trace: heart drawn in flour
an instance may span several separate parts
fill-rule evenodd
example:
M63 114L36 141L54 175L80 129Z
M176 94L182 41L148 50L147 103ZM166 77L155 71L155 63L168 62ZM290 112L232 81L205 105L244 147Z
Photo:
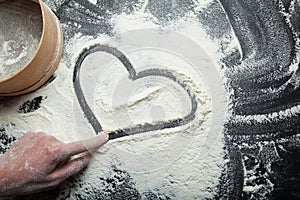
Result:
M181 126L185 125L192 121L195 117L195 113L197 109L198 105L195 96L193 92L186 84L182 82L173 74L169 71L165 69L160 69L154 68L141 71L137 73L129 60L122 52L115 48L105 45L100 44L96 44L87 48L82 51L77 60L75 64L74 72L73 77L73 82L76 95L81 108L89 122L92 126L96 134L103 131L101 124L91 109L86 100L80 84L80 70L83 62L87 56L93 53L98 52L104 52L112 55L116 57L124 66L129 74L129 79L133 81L147 77L154 76L163 77L168 79L172 81L182 87L189 97L191 102L191 107L190 112L186 115L182 117L166 121L160 122L135 125L131 127L114 131L108 134L110 139L114 139L130 135L152 131L159 130Z

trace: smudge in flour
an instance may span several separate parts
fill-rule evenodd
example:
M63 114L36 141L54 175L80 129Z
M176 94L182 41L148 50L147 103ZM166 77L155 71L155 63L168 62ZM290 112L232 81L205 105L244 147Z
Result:
M82 191L79 193L74 193L74 190L66 190L57 197L59 200L76 198L77 199L91 199L89 200L98 199L140 199L141 195L139 191L135 188L135 183L131 176L125 171L119 168L121 166L112 165L111 167L112 171L108 174L101 177L97 177L94 181L97 186L87 183L82 182L79 177L75 177L68 181L66 185L71 185L73 186L68 188L77 188L78 191Z
M149 0L148 2L147 0L147 5L145 8L145 12L149 12L150 13L157 19L157 23L162 24L160 25L170 24L182 17L186 15L191 9L193 3L192 1L172 0L173 1L165 0L156 1L154 0Z
M240 58L225 63L225 75L228 79L228 86L232 91L231 99L233 104L232 109L233 114L225 126L227 146L236 146L235 151L228 154L238 154L242 159L232 157L230 162L240 163L245 169L237 169L243 173L243 181L239 198L243 197L253 199L280 198L285 194L291 198L299 196L293 187L288 188L283 185L298 185L300 180L299 175L295 174L293 168L300 161L294 157L299 154L299 143L295 144L293 141L299 141L299 115L300 111L299 106L300 101L299 96L299 58L297 46L299 42L297 30L298 25L293 20L296 1L245 1L234 2L225 0L220 2L223 7L235 34L240 44ZM294 144L294 153L281 154L280 142L285 145ZM281 177L282 173L278 166L283 164L281 160L291 160L287 163L284 171L287 181L283 183ZM294 180L289 179L292 176Z
M227 23L226 15L224 12L222 7L218 1L212 1L209 3L204 7L199 8L195 6L194 5L193 11L197 17L197 18L201 24L206 30L210 37L221 39L219 40L226 39L223 37L228 37L229 34L227 34L231 31L228 21ZM210 13L215 13L213 14Z
M228 76L230 76L230 80L231 87L235 88L233 98L234 108L233 112L238 115L259 114L267 113L277 111L284 107L295 106L294 101L299 101L293 97L293 91L297 93L298 88L295 88L291 82L293 72L289 71L289 67L292 63L295 54L294 49L295 44L291 31L278 11L273 2L247 2L241 3L225 1L221 1L224 8L240 43L242 52L242 56L240 64L229 65ZM251 12L256 11L254 15Z
M17 139L15 136L11 135L8 133L8 129L15 127L15 124L11 123L7 124L4 124L0 125L0 154L4 154L10 147L13 142Z
M293 0L282 0L282 3L287 10L289 8L292 1Z
M113 24L111 23L111 19L113 15L124 12L128 14L132 12L141 7L141 3L137 0L111 1L99 1L95 4L92 2L85 0L72 0L68 1L60 2L59 6L53 4L53 8L57 6L56 12L58 15L60 20L65 28L65 34L67 40L74 36L75 33L79 33L83 35L89 35L93 36L101 34L113 35Z
M25 101L19 108L18 111L18 113L28 113L33 112L40 108L42 101L48 97L39 96L37 97L33 98L35 99Z
M291 1L291 3L289 9L290 14L291 22L295 31L296 31L299 36L300 33L300 27L299 23L300 19L300 5L299 1Z

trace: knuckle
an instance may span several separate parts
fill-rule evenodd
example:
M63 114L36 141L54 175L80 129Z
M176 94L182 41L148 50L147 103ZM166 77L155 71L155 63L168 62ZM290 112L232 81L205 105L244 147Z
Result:
M41 131L37 131L37 134L47 134L45 132Z
M36 137L38 141L44 142L48 142L48 135L44 134L41 134L37 133Z
M52 153L57 154L61 152L62 152L62 145L59 144L59 143L55 143L57 144L50 145L48 150Z
M60 142L53 136L49 135L48 135L44 135L43 137L42 135L42 140L43 140L48 143L55 143L53 144L58 143Z
M50 145L48 144L53 145L59 143L55 138L55 137L47 135L40 135L39 137L39 141L42 143L46 144Z
M47 134L45 132L39 131L34 134L41 136L46 136Z
M56 161L58 159L58 155L62 152L62 148L60 144L44 144L43 149L44 147L44 154L53 161Z
M25 135L35 135L37 133L33 131L28 131Z
M38 132L37 135L40 139L41 140L49 142L53 142L58 141L54 136L46 134L47 133L42 132Z

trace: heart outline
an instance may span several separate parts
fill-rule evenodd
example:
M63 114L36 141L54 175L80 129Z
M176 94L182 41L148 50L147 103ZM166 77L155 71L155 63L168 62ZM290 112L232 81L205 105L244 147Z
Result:
M75 64L73 75L73 84L78 101L83 112L88 121L92 126L94 130L97 134L103 131L102 126L89 106L86 100L80 84L80 71L82 64L86 57L93 53L100 52L104 52L112 55L118 59L123 65L126 69L129 74L129 79L133 81L146 77L153 76L158 76L167 78L171 80L176 83L183 88L188 95L191 101L191 112L185 116L180 118L174 119L167 121L160 122L152 124L139 124L122 130L120 129L109 133L109 139L115 139L126 136L131 135L153 131L160 130L168 128L173 128L185 125L192 121L195 117L195 113L198 107L198 103L197 102L194 94L187 85L182 82L175 77L171 72L165 69L160 69L154 68L145 70L137 73L133 66L127 57L121 51L116 48L106 45L96 44L82 50Z

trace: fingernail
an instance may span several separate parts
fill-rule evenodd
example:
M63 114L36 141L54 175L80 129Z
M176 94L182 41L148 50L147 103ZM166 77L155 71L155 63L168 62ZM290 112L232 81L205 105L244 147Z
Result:
M106 143L109 139L109 135L108 134L104 132L100 132L99 134L98 132L98 136L100 136L102 140L104 140Z

